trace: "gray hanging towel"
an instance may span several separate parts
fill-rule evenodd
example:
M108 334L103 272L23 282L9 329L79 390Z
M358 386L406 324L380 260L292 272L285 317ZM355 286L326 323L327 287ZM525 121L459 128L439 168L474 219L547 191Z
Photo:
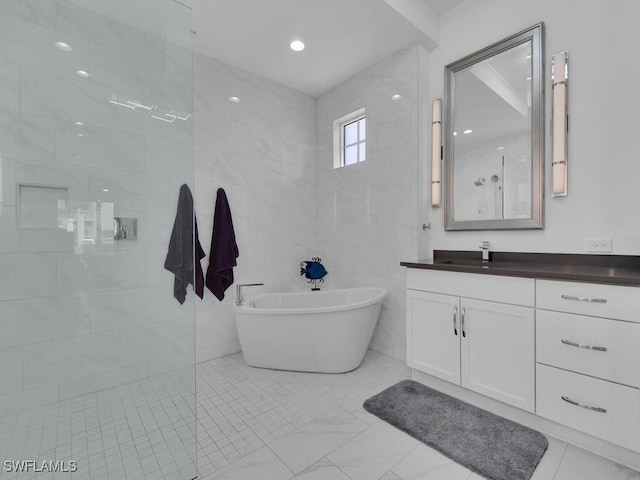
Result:
M200 261L205 255L198 238L198 232L193 199L190 188L184 183L180 188L177 210L164 267L175 275L174 284L174 295L180 304L184 303L186 297L187 285L194 285L194 291L202 299L204 291L204 282L203 273ZM194 245L197 251L198 259L194 263Z
M233 269L237 264L236 260L239 256L239 252L235 237L231 213L227 197L224 189L220 188L217 191L211 246L209 257L209 264L206 275L206 287L222 302L225 290L234 283Z

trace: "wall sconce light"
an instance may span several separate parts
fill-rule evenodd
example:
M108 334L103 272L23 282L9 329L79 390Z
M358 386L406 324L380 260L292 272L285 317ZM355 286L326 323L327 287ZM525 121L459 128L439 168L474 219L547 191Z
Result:
M552 180L553 186L552 197L563 196L567 196L567 177L568 172L567 168L568 152L567 138L568 130L567 88L568 76L568 54L566 51L554 55L552 59L552 84L553 94L552 117L553 150L552 165Z
M432 102L432 140L431 169L431 205L435 207L439 207L441 202L441 172L442 150L442 140L441 136L442 130L442 103L441 99L437 99Z

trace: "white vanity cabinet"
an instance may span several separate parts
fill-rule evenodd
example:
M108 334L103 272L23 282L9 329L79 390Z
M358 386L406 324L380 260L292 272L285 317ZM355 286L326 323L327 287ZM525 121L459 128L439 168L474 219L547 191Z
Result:
M407 269L407 364L413 368L517 407L533 412L535 399L535 357L534 347L535 335L534 316L535 284L533 279L495 276L429 270Z
M402 262L407 267L407 362L417 380L451 395L640 471L640 256L608 256L604 258L592 255L496 253L488 267L469 252L434 251L434 260L419 262Z
M635 451L640 451L640 341L640 319L637 314L640 309L640 290L636 287L544 280L538 280L536 301L537 341L536 353L537 365L537 414L541 416Z

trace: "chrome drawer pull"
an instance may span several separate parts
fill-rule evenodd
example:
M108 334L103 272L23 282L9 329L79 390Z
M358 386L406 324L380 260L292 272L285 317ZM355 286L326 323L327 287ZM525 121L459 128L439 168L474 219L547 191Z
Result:
M561 343L571 346L590 350L606 352L608 350L607 347L594 346L590 345L582 344L575 342L570 341L565 339L561 339Z
M605 413L608 411L607 410L601 407L591 406L586 404L582 404L576 401L572 400L565 396L561 396L561 399L566 402L579 407L593 411L601 413Z
M457 319L458 307L456 306L454 306L453 321L453 325L454 335L458 336L457 325Z
M607 303L607 299L595 298L584 297L569 295L561 294L561 298L568 300L572 300L588 302L597 303Z

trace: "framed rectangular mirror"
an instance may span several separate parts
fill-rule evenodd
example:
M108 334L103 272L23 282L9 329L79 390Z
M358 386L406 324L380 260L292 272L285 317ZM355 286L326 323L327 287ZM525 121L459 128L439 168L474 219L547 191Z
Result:
M543 77L543 24L541 23L450 64L445 67L444 128L443 136L445 167L445 230L537 229L543 228L544 106Z

